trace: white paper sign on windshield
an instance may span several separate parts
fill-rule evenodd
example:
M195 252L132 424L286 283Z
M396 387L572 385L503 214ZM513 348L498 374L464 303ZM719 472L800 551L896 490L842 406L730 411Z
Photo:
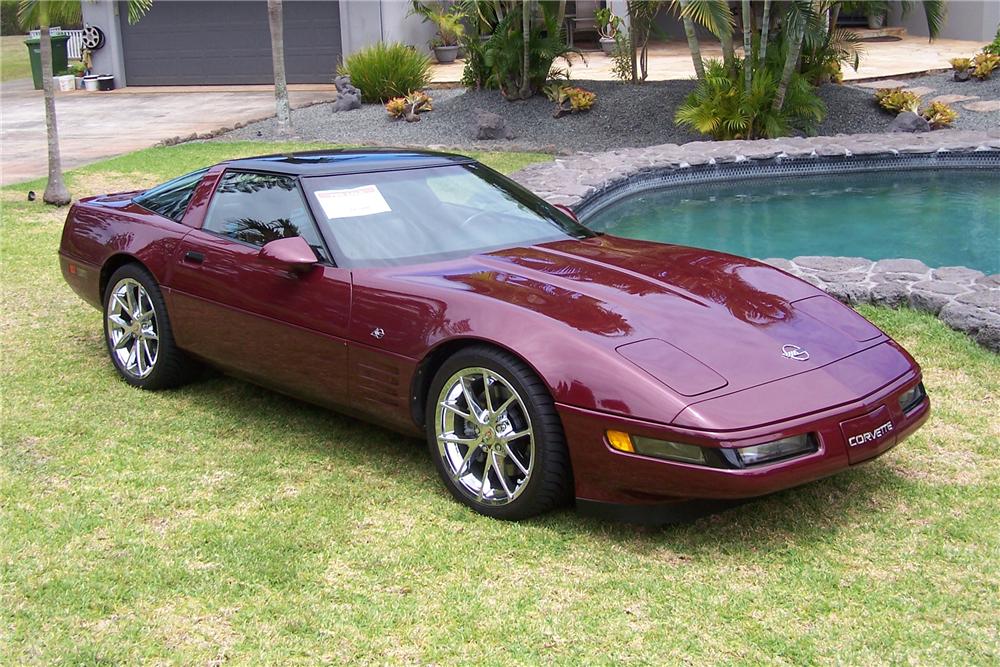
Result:
M328 219L333 219L365 216L381 213L390 212L391 209L378 189L375 185L368 185L355 188L332 190L321 190L314 193Z

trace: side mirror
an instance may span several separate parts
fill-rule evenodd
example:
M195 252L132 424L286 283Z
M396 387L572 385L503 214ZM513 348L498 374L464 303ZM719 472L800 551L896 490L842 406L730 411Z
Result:
M302 237L296 236L271 241L261 248L258 257L270 264L295 273L304 273L311 269L318 261L314 251Z
M570 207L563 204L555 204L554 207L558 209L564 213L568 216L575 222L580 222L577 216L575 213Z

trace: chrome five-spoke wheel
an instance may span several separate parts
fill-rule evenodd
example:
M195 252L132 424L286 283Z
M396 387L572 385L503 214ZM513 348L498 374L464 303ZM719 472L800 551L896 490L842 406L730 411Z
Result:
M155 310L150 296L139 282L132 278L123 278L114 285L111 292L107 309L107 333L109 341L109 348L125 372L138 379L146 378L154 369L158 358L159 340Z
M508 504L517 499L530 482L535 462L535 438L527 406L512 384L498 373L484 367L471 367L457 371L446 380L438 396L435 422L437 450L446 472L454 483L477 504L496 506Z

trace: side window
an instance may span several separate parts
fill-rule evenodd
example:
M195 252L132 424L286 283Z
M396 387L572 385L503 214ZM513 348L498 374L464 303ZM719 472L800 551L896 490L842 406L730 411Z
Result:
M203 169L180 177L150 189L135 197L133 201L147 209L169 219L180 222L194 193L195 189L207 170Z
M295 178L281 175L246 172L226 172L218 184L204 222L202 229L257 246L279 239L300 236L311 246L321 260L328 259L316 227Z

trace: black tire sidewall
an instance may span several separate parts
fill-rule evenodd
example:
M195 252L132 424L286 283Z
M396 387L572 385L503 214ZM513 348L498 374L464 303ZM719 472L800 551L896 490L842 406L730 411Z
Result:
M120 377L130 385L143 389L158 389L176 384L170 371L176 368L178 360L169 358L173 355L178 355L179 351L174 347L166 306L161 292L154 278L142 267L136 264L128 264L115 271L109 280L103 298L103 324L105 344L109 357ZM156 361L153 369L146 377L138 378L129 373L122 365L113 351L108 324L108 310L110 301L116 285L122 280L127 278L133 279L141 285L149 297L155 313L158 340Z
M554 410L554 404L543 384L531 391L525 384L535 379L531 369L508 353L483 347L462 350L447 360L438 370L431 384L427 399L425 420L429 452L444 484L455 499L484 515L499 519L514 520L530 517L549 510L553 503L545 496L546 476L565 474L562 470L552 469L562 464L553 460L556 449L565 449L564 437L561 428L552 429L541 413L543 409ZM437 402L444 385L457 371L474 367L483 367L499 374L512 386L521 398L530 419L535 439L534 461L531 478L527 486L513 502L503 505L481 505L451 478L439 453L436 434ZM544 407L540 402L548 402Z

